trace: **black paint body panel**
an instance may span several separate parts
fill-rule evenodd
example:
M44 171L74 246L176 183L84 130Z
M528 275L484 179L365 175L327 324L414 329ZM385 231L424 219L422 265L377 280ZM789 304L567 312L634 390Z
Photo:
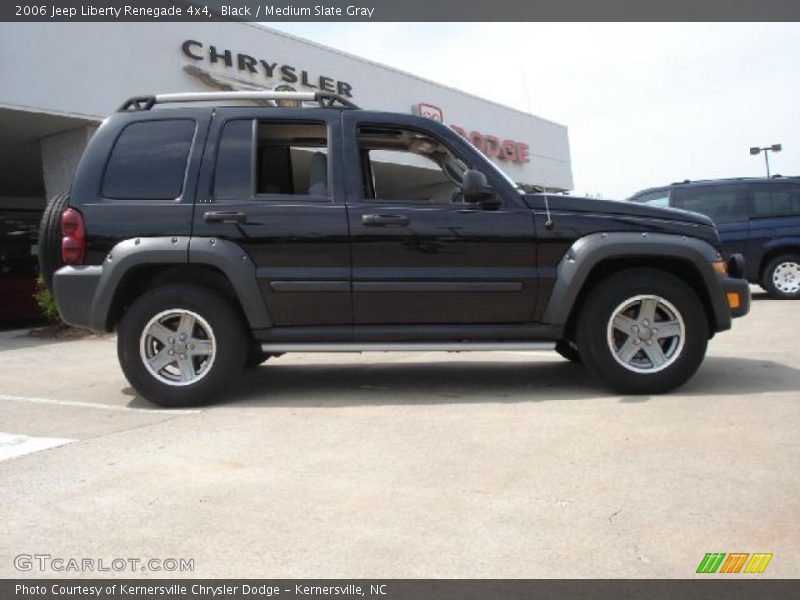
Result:
M179 108L117 114L103 123L81 161L69 203L83 213L87 231L87 265L102 265L113 247L126 240L157 237L165 245L173 238L189 238L203 244L192 257L177 258L178 264L191 262L237 273L234 287L255 337L261 341L556 340L563 334L563 322L541 322L551 302L559 266L570 247L578 240L596 233L665 233L678 244L683 236L700 240L715 252L719 247L718 235L709 219L695 214L633 204L553 195L522 195L469 143L443 124L413 116L355 110L248 107ZM497 208L467 204L415 204L411 202L379 202L363 199L356 129L362 124L390 125L417 130L437 138L471 168L482 172L501 203ZM220 132L230 120L297 121L322 123L327 127L329 176L325 195L258 196L253 192L223 199L214 198L214 176ZM196 121L195 139L188 157L182 195L174 200L113 200L101 197L102 181L108 157L120 132L130 121L180 118ZM401 226L373 227L368 215L398 216ZM239 213L241 222L209 222L208 212ZM251 272L256 281L247 286L241 280Z

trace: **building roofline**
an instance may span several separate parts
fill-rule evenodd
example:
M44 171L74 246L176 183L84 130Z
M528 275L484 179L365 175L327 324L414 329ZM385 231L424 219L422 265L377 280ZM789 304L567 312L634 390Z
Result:
M0 109L11 110L61 117L94 122L99 124L107 117L67 111L63 111L50 108L41 107L0 102Z
M248 26L277 35L301 43L373 66L415 79L421 82L452 92L526 116L531 117L568 130L566 125L554 121L477 95L463 90L428 79L410 72L375 61L304 38L270 27L259 22L251 22L231 21L239 24Z

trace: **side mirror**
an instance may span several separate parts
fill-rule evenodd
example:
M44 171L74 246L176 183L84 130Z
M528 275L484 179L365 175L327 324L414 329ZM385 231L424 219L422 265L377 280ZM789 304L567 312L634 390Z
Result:
M498 208L501 204L500 199L489 185L485 176L482 172L475 170L467 170L462 177L462 191L465 201L469 203L479 203L483 208L493 209Z

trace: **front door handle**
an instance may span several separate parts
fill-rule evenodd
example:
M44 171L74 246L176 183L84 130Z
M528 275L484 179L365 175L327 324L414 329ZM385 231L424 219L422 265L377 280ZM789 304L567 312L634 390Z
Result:
M204 221L208 223L246 223L247 219L246 213L240 212L216 211L209 211L204 213Z
M401 215L366 214L362 216L362 225L374 227L402 227L409 224L409 217Z

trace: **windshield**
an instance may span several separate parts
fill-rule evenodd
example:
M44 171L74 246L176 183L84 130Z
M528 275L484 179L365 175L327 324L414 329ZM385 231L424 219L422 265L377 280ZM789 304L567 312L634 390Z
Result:
M519 192L524 194L524 189L519 185L513 181L513 179L491 160L487 159L486 162L490 164L494 171L498 174L507 182Z
M670 203L670 189L665 189L646 193L639 194L629 199L631 201L637 203L658 207L669 207Z

